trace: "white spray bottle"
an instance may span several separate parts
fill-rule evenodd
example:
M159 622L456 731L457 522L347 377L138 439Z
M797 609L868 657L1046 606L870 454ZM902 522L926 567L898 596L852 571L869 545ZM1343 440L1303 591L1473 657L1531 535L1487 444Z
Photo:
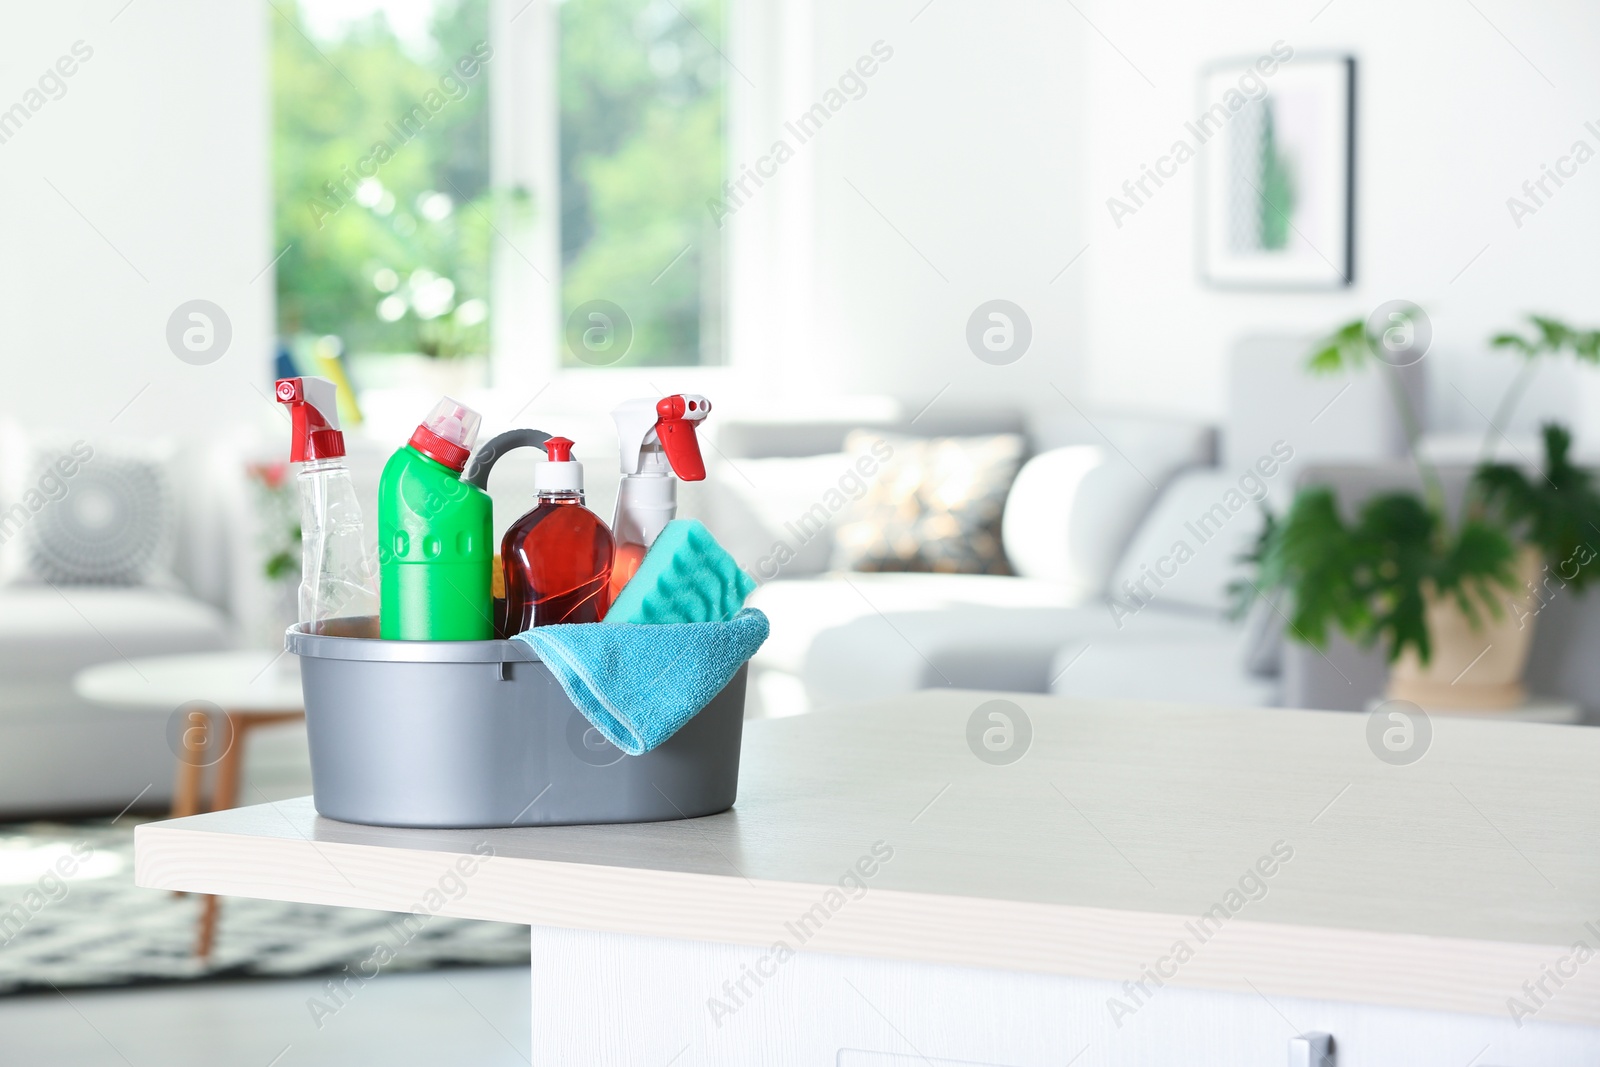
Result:
M647 549L677 512L676 481L702 481L706 474L695 431L712 407L703 395L677 394L657 400L648 398L626 401L612 412L619 435L622 476L612 530L618 545L611 580L612 600L637 571Z

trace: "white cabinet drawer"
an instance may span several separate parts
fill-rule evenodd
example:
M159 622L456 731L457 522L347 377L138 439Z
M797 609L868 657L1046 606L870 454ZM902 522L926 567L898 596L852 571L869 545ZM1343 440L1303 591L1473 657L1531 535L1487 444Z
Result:
M1155 989L1131 1015L1107 1007L1114 997L1128 1004L1129 993L1114 982L804 953L781 959L757 949L699 942L533 928L533 1008L535 1047L550 1052L549 1064L612 1063L794 1067L1186 1067L1284 1067L1291 1037L1316 1030L1335 1036L1338 1067L1589 1067L1600 1062L1600 1028L1482 1016L1171 986Z

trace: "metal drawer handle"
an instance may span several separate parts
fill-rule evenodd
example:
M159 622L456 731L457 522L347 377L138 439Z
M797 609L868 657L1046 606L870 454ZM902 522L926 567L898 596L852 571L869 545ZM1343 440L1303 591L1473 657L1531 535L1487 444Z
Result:
M1289 1067L1336 1067L1336 1050L1332 1035L1320 1032L1311 1032L1290 1038L1288 1061Z

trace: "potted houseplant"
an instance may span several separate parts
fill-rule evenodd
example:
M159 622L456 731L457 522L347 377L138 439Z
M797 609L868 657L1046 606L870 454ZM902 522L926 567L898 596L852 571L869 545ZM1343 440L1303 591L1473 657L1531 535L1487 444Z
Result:
M1496 412L1461 506L1452 514L1438 470L1419 449L1420 423L1393 365L1377 358L1381 343L1360 320L1342 326L1315 347L1308 363L1313 372L1371 369L1389 379L1421 490L1375 494L1347 518L1331 488L1313 485L1299 491L1282 519L1270 515L1253 558L1258 574L1243 586L1249 594L1286 593L1290 637L1321 648L1334 628L1366 647L1382 642L1391 667L1388 695L1428 706L1490 710L1516 706L1526 698L1521 682L1535 619L1553 582L1580 591L1596 576L1592 563L1600 552L1600 499L1590 474L1570 462L1571 435L1560 425L1545 425L1543 469L1531 476L1518 466L1489 461L1495 440L1542 361L1565 354L1589 363L1600 362L1600 331L1577 331L1549 318L1531 316L1532 334L1498 334L1490 343L1523 356L1524 364Z

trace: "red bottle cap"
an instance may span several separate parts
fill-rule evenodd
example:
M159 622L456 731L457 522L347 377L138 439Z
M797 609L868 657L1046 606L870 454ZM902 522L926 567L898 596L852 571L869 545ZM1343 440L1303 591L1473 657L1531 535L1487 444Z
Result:
M564 437L554 437L547 440L544 446L547 452L548 461L537 465L534 472L534 485L536 493L542 494L563 493L581 493L583 489L583 471L582 464L572 459L571 454L574 442Z
M425 456L438 462L458 472L463 470L470 455L470 450L448 441L424 426L419 425L409 440L409 445Z
M465 468L481 422L480 414L446 396L440 400L429 415L416 429L410 439L409 444L420 453L458 472Z

